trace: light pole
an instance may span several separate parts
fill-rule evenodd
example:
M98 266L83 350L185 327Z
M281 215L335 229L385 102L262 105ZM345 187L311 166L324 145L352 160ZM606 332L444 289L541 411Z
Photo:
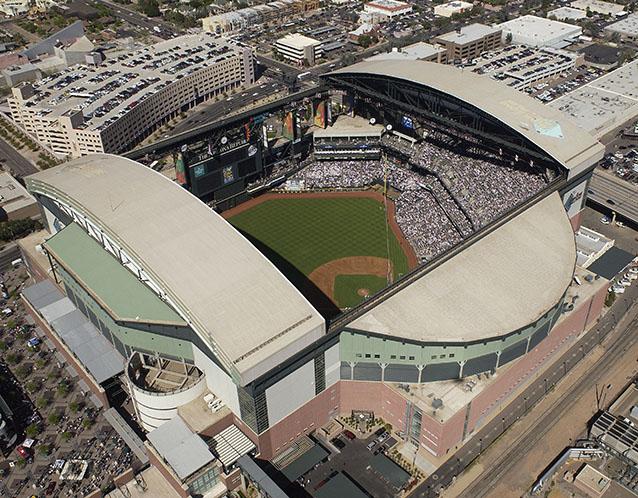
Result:
M505 428L505 417L502 417L502 432L504 432Z
M479 456L482 452L482 438L479 438Z
M524 403L525 413L527 410L527 397L524 397Z
M547 380L545 377L544 381L544 385L545 395L547 392Z

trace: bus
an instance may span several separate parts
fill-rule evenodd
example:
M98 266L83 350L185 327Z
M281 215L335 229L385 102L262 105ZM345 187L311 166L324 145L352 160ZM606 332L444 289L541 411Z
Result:
M297 77L297 79L301 80L311 75L311 72L306 72L299 74Z

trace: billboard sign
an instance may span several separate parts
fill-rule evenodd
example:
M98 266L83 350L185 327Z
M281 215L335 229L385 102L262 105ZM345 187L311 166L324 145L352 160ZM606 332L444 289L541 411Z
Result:
M345 112L348 116L353 117L354 117L355 113L354 108L354 96L351 94L347 94L349 95L346 95L344 100Z
M314 124L319 127L326 128L326 101L319 101L316 107L314 117Z
M204 175L205 173L205 168L204 164L200 164L193 167L193 173L196 179Z
M282 133L283 137L287 139L292 141L295 137L295 133L294 118L292 112L290 112L285 116L283 124Z
M228 166L223 168L222 173L223 179L223 183L226 184L231 182L234 180L234 176L232 168L232 166Z
M566 210L569 218L571 218L579 212L584 204L584 194L587 181L585 180L570 190L563 195L563 203Z
M176 177L176 181L181 185L187 185L184 159L182 153L178 153L175 162Z
M327 125L332 125L332 102L330 101L328 101L327 106Z
M406 128L412 129L413 127L413 119L407 116L403 116L402 119L402 125Z

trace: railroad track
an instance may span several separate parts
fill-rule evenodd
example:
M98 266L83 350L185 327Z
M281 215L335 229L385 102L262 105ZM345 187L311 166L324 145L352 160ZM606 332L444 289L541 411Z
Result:
M465 489L458 497L463 498L477 498L488 496L496 484L502 482L502 476L518 463L518 458L529 448L545 436L553 425L553 422L568 412L578 399L607 372L626 350L638 341L638 337L634 337L632 333L638 326L638 315L626 327L618 338L603 354L586 374L570 388L560 401L538 418L528 430L524 433L500 455L490 470L486 471L476 483Z

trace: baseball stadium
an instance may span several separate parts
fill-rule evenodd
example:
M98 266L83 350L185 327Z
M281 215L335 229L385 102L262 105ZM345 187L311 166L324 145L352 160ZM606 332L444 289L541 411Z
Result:
M224 416L253 442L260 459L269 460L288 455L319 428L352 411L368 411L390 423L420 450L440 459L466 440L553 353L590 325L599 316L607 285L576 266L574 231L579 225L592 171L603 154L603 146L560 114L523 94L491 80L448 66L417 61L368 61L325 74L320 88L159 145L175 151L176 181L134 161L149 152L135 150L128 158L105 155L86 156L26 178L28 190L38 200L49 234L39 246L45 257L23 244L22 251L36 284L24 291L23 300L49 336L64 345L64 332L50 311L53 293L84 316L102 343L119 355L104 375L93 360L68 354L105 405L110 404L109 387L118 382L130 393L142 426L151 435L178 415L196 432L213 436ZM221 400L223 410L192 416L205 395ZM234 472L230 463L220 470L221 478ZM170 373L183 382L161 382ZM189 486L188 475L178 485Z

